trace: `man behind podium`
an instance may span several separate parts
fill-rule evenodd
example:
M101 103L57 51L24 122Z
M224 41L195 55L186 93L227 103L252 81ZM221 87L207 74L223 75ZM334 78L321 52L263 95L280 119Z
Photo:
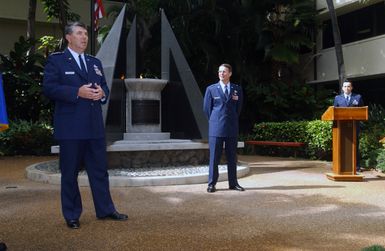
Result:
M363 100L360 94L353 93L352 91L353 89L353 85L351 81L347 80L345 80L342 87L342 94L336 96L334 100L334 106L337 107L359 107L364 106ZM356 136L357 134L356 143L357 146L356 153L357 160L356 165L356 171L358 172L360 171L359 158L359 124L358 122L356 127L357 129Z
M117 212L112 201L109 188L104 125L101 105L105 103L109 93L106 83L101 63L97 58L84 54L88 43L88 36L86 26L78 21L65 26L65 35L69 47L62 52L54 53L48 57L44 72L43 89L45 95L55 102L54 123L54 136L60 147L60 157L59 162L61 173L61 192L62 212L68 227L75 230L80 227L79 219L82 212L82 204L77 179L80 166L85 165L92 193L97 219L126 220L128 216Z

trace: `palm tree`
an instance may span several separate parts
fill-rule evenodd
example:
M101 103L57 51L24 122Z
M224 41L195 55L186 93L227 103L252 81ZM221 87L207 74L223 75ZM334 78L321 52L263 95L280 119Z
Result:
M343 53L342 48L341 37L336 14L333 0L326 0L329 11L330 16L331 18L331 22L335 47L335 49L337 61L338 77L339 81L339 91L340 89L341 91L343 82L346 77L346 76Z
M35 24L36 10L37 0L30 0L29 3L28 15L27 24L27 39L32 40L30 41L35 41ZM35 44L33 43L29 51L29 54L34 54L35 52Z
M315 31L316 24L314 17L317 12L314 8L314 2L307 0L297 0L285 4L281 3L275 4L274 8L268 12L266 25L266 29L271 36L272 40L266 55L272 58L272 79L277 80L282 80L286 78L286 81L290 81L292 75L288 69L292 65L299 63L300 54L299 52L301 48L306 48L309 50L313 48L314 44L311 39L312 35Z

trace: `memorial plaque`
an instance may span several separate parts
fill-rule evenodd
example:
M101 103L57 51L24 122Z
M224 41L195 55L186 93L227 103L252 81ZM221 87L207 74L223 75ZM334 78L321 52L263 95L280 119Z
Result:
M160 101L158 100L132 100L131 105L131 109L132 113L131 114L132 124L135 125L156 124L160 124Z

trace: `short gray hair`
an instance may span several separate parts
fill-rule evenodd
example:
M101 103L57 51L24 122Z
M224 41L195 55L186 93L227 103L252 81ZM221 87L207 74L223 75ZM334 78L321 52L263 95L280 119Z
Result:
M81 22L77 21L76 22L72 22L67 24L65 27L64 32L65 30L65 35L72 34L74 29L74 27L81 27L87 30L87 28L85 24Z

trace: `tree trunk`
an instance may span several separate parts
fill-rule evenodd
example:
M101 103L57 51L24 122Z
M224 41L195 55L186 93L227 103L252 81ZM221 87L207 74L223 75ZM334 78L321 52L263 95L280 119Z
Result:
M335 49L336 54L338 71L339 83L340 90L342 90L342 86L343 82L346 77L342 47L340 32L339 28L333 0L326 0L330 15L331 19Z
M29 0L28 21L27 19L27 39L30 39L31 41L35 41L35 28L36 12L37 0ZM35 53L35 43L33 43L28 53L30 55Z
M57 3L59 7L60 12L59 15L59 22L62 32L62 38L60 44L60 50L62 50L64 49L66 45L65 32L65 28L67 24L66 13L66 9L65 11L64 5L62 0L57 0Z

